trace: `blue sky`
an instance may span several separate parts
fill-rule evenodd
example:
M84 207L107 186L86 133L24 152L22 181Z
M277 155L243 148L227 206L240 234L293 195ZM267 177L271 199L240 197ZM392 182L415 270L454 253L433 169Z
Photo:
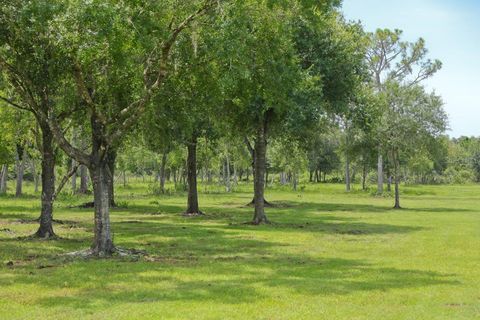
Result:
M343 10L348 20L361 20L367 31L373 31L377 28L397 28L403 30L405 40L414 41L420 37L424 37L431 58L440 59L443 63L442 70L426 82L426 86L434 90L443 97L445 108L450 118L450 128L449 135L455 137L463 135L472 136L480 136L480 0L404 0L400 1L370 0L343 0Z

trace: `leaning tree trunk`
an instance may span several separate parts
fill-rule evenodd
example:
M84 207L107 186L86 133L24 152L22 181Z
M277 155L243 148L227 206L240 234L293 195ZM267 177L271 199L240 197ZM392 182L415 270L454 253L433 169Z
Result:
M110 150L107 154L108 169L109 177L108 181L109 185L109 199L110 207L114 208L115 207L117 206L115 202L114 190L115 164L117 154L116 150Z
M268 223L268 220L265 214L265 209L264 211L265 203L264 197L265 181L266 157L266 122L262 121L259 125L257 129L256 137L255 142L254 173L254 209L253 224L257 225L263 223Z
M188 152L187 159L187 170L188 190L187 209L185 213L187 215L202 215L202 213L199 209L198 199L197 182L197 168L196 155L197 141L197 137L193 136L191 141L187 145Z
M24 147L17 145L16 162L16 171L17 176L16 183L16 192L15 196L18 197L22 196L23 177L24 175L25 150Z
M56 236L53 230L53 206L55 190L55 158L52 132L48 126L42 126L42 142L41 146L42 158L42 166L41 179L42 187L41 204L40 225L35 235L41 238L48 238Z
M71 178L71 182L72 194L76 194L77 190L77 175L75 170ZM72 169L75 168L76 164L76 162L73 158L72 160L71 167Z
M7 191L8 170L8 166L7 164L3 164L2 167L0 174L0 194L5 194Z
M398 169L399 165L398 160L398 153L395 149L392 153L393 156L394 166L395 194L395 203L394 207L395 209L399 209L401 208L400 204L399 185L399 176Z

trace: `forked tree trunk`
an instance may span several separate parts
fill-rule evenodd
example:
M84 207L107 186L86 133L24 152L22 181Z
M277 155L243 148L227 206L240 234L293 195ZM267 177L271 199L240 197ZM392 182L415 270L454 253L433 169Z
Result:
M7 164L3 164L2 167L0 174L0 194L5 194L7 191L8 170L8 166Z
M266 156L266 121L261 121L257 129L255 144L254 171L254 208L253 224L257 225L263 223L268 223L264 208L265 206L264 194L265 182Z
M109 184L110 175L108 171L108 162L105 160L97 159L90 169L90 173L94 191L94 242L92 246L93 255L104 256L109 256L115 251L110 224L109 208L110 202L109 192L110 188L110 182Z
M377 164L377 194L379 195L383 194L383 158L382 156L380 146L378 149L379 152Z
M47 124L46 126L42 126L42 142L41 146L42 156L42 166L41 179L42 187L41 204L40 225L35 235L41 238L48 238L56 236L53 229L53 205L55 190L55 158L53 140L53 135Z
M22 189L23 183L25 156L25 148L21 146L17 145L16 162L16 175L17 173L16 182L16 192L15 196L18 197L22 196L23 192Z
M187 170L188 190L187 209L185 213L187 215L201 215L202 213L199 209L198 199L197 184L197 170L196 155L197 141L197 137L193 136L191 141L187 145L188 154L187 157Z

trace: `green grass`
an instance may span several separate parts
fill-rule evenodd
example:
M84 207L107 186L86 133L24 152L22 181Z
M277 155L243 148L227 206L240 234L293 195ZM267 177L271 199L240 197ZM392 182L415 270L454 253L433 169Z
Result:
M149 196L146 185L136 184L125 189L118 187L117 198L126 208L112 210L112 219L116 245L144 250L150 255L137 260L130 258L116 258L101 260L68 259L61 254L86 248L90 245L93 213L91 209L68 209L72 205L88 201L89 197L62 197L55 205L55 217L68 223L54 226L62 240L45 241L22 238L35 232L37 224L24 221L38 217L39 208L38 195L29 194L23 198L0 197L0 319L375 319L480 319L480 186L420 186L403 188L402 204L406 209L393 211L391 198L377 198L357 190L347 195L341 185L307 185L302 192L292 192L287 188L267 189L267 199L278 205L266 211L274 224L265 226L253 226L242 223L251 220L252 209L244 206L252 197L246 186L231 194L220 193L221 188L201 188L200 203L207 216L198 218L184 218L179 214L185 209L185 195L180 193L168 196Z

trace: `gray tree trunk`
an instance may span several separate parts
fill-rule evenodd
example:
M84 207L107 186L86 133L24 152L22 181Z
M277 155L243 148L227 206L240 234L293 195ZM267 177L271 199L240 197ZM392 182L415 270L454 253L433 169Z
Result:
M3 164L2 167L0 174L0 194L6 194L7 190L8 171L8 166L7 164Z
M350 162L348 154L346 154L345 172L345 179L346 187L346 191L349 192L351 191L350 172Z
M225 173L225 184L226 192L230 192L231 190L230 172L230 163L228 153L226 157L226 161L225 168L226 166Z
M395 150L393 150L392 155L393 155L394 167L394 172L395 178L394 176L395 184L395 203L394 207L395 209L399 209L401 208L400 204L399 185L399 176L398 169L399 165L398 152Z
M266 121L261 121L258 126L256 135L255 144L254 155L255 153L254 162L254 211L253 224L257 225L263 223L268 223L268 220L265 214L265 209L264 211L265 203L264 197L265 181L266 157Z
M31 168L32 172L33 180L34 178L34 193L38 193L39 189L39 176L37 172L37 167L36 169L35 161L34 159L30 159Z
M233 181L235 186L239 185L238 184L238 180L237 169L235 162L233 162Z
M379 152L377 164L377 194L381 195L382 193L383 195L383 158L381 154L380 153L380 149L379 147Z
M71 181L72 194L76 194L77 190L77 176L76 172L72 174ZM74 168L76 164L76 162L73 158L72 160L72 168Z
M110 218L109 214L110 202L109 192L110 188L108 166L105 160L100 162L98 158L96 162L90 169L90 171L94 192L94 211L95 209L94 220L95 224L94 229L94 242L92 246L92 250L95 255L102 256L109 256L115 251L110 224Z
M25 148L18 146L17 145L16 160L16 172L17 176L16 181L16 192L15 196L18 197L22 196L23 192L22 193L23 182L25 157L26 153Z
M85 165L81 165L80 168L80 187L78 191L79 194L87 194L88 192L88 170L86 166Z
M42 142L41 146L42 160L42 166L41 179L42 187L41 204L40 225L35 235L41 238L48 238L56 236L53 229L53 206L55 191L55 156L53 140L53 135L48 125L42 126Z

